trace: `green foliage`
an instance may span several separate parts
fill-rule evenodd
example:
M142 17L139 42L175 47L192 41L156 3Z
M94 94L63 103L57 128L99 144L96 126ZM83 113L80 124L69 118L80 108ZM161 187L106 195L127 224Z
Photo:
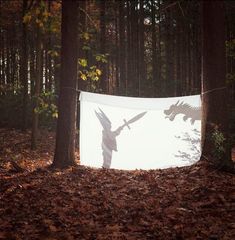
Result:
M40 0L37 3L31 10L27 12L23 18L23 22L27 24L30 24L31 22L35 22L40 28L44 29L47 21L48 21L48 19L51 15L47 10L46 4L45 2Z
M79 58L78 60L78 64L83 67L85 67L83 68L87 67L87 63L88 64L86 59L83 59Z
M102 70L101 70L106 63L107 65L109 54L102 54L98 53L99 49L96 43L96 39L95 35L97 34L97 30L93 28L89 27L84 32L82 28L80 29L81 33L79 35L81 46L82 51L81 56L84 56L78 59L78 78L85 82L84 84L85 88L87 91L96 92L100 92L101 90L99 86L100 79L102 75Z
M79 35L80 39L84 40L85 41L89 41L91 38L91 34L88 32L84 32L80 34Z
M46 53L52 57L59 57L59 52L56 50L50 50Z
M31 25L36 24L42 31L46 33L50 32L54 34L59 34L60 32L60 18L59 14L54 14L48 11L47 2L42 0L37 0L31 9L25 14L23 18L23 22L28 25ZM59 2L58 4L53 2L54 9L57 10L60 6Z
M231 40L226 42L226 44L227 56L232 57L234 60L235 58L235 39L233 39Z
M82 50L87 51L91 50L91 48L89 46L85 45L82 47Z
M221 131L219 131L216 127L212 133L211 138L211 140L214 146L213 151L213 155L218 159L222 159L223 156L226 150L226 139Z
M79 58L78 60L79 72L78 70L79 78L87 82L87 90L90 91L94 91L92 92L98 91L98 81L99 81L102 74L102 73L101 69L96 66L98 65L95 65L89 66L88 60L84 58ZM105 54L95 54L94 56L95 60L97 63L101 62L101 64L105 64L107 63L107 59ZM86 49L90 51L91 49L86 46Z
M0 96L0 127L10 127L19 128L21 127L23 118L22 117L23 111L22 113L23 107L23 93L21 87L16 88L11 86L5 85L4 91ZM52 92L44 92L38 97L39 102L39 106L33 110L39 114L40 122L39 120L41 126L49 128L54 128L56 124L56 121L58 117L57 100L57 96ZM27 117L28 126L29 128L31 123L33 101L35 101L35 98L31 98L28 95L27 113L26 111Z
M107 63L108 61L107 60L108 54L97 54L96 53L95 58L97 62Z
M40 122L41 125L44 126L51 128L52 128L55 126L56 120L58 117L58 109L56 104L57 98L57 96L52 92L47 91L42 93L41 93L38 99L39 101L39 106L33 110L39 114Z
M85 68L85 66L80 65L84 68L79 71L80 77L81 79L85 81L88 80L93 81L97 81L99 80L102 73L101 70L94 65L90 67Z

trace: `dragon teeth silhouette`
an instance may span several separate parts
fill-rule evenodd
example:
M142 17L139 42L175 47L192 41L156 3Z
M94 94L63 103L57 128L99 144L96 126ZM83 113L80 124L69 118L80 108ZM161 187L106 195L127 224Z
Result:
M176 115L181 114L183 114L184 115L183 120L185 121L189 118L192 125L194 124L196 120L201 120L201 107L194 107L188 104L183 102L177 101L177 103L170 106L170 108L166 110L164 110L165 118L167 118L172 121L175 119Z

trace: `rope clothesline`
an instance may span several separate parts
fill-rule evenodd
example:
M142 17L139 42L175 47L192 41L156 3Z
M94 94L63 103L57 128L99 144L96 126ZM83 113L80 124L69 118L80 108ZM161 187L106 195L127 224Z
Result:
M62 87L62 89L70 89L75 91L79 93L83 91L82 90L73 88L71 87Z
M206 95L204 94L213 93L211 92L222 90L228 88L226 86L222 86L224 87L215 88L201 93L201 95ZM82 90L73 88L71 87L61 87L64 89L70 89L75 91L79 93L83 91Z
M215 88L201 93L201 95L203 95L216 91L222 90L228 88L226 86L222 86L224 87Z

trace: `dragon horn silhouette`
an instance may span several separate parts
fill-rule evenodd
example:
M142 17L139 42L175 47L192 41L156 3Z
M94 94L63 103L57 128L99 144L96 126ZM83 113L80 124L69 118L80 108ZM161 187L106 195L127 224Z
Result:
M175 105L176 107L180 101L179 99Z

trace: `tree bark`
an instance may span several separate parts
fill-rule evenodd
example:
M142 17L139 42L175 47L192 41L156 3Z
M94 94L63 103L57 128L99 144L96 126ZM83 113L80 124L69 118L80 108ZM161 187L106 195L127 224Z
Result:
M87 30L86 12L86 8L87 2L85 1L80 1L82 0L78 1L78 5L79 13L78 12L79 18L79 35L80 35L84 34ZM81 37L79 37L78 44L79 44L78 53L78 57L81 58L86 58L88 61L88 55L87 51L89 50L83 50L83 46L85 45L85 42L83 38ZM81 79L79 79L79 89L86 91L87 87L87 81L85 81Z
M228 91L225 80L226 69L225 46L225 14L223 1L201 1L202 11L202 84L202 99L203 113L202 130L203 134L202 141L202 160L208 159L213 160L214 165L219 164L224 170L232 169L231 152L228 142L229 133L228 132ZM215 141L212 140L212 136L216 130L227 140L224 143L222 140L220 147L222 147L224 151L220 150L219 155L212 154L217 150L216 148Z
M101 54L105 54L106 52L106 2L102 0L100 0L100 50ZM105 94L106 93L107 93L109 89L109 83L107 78L106 65L102 64L101 71L102 71L101 80L101 88Z
M151 0L151 22L152 20L151 28L152 46L152 60L151 58L152 66L152 80L155 92L156 92L157 95L159 91L159 84L157 64L157 48L156 50L157 44L156 46L157 42L156 25L156 10L155 1L153 0Z
M26 130L27 126L27 119L28 99L28 80L27 73L28 69L27 64L28 63L27 58L27 34L26 23L23 22L24 15L26 14L27 6L27 0L23 0L22 13L22 37L21 52L20 71L20 80L22 84L23 88L23 92L22 103L23 104L22 111L22 124L21 128L24 132Z
M56 143L55 154L53 164L53 166L61 168L76 164L75 163L75 141L76 119L77 97L77 64L78 42L78 30L77 25L78 21L78 2L71 0L62 0L62 27L61 31L62 35L61 62L61 76L60 83L59 104L58 108L59 114L57 126Z
M144 91L143 92L143 88L146 84L146 74L145 55L145 47L144 42L145 44L145 37L144 39L145 34L144 17L144 1L142 0L140 0L140 5L139 28L139 67L139 75L138 82L139 96L142 96Z
M162 96L162 64L162 49L161 45L162 37L161 17L161 0L158 0L158 22L159 20L158 29L158 42L157 40L158 45L158 49L157 70L158 91L157 94L158 97Z
M131 26L131 13L130 15L131 9L131 1L129 0L126 2L127 6L127 41L127 52L126 50L127 58L127 70L126 87L126 95L130 93L131 89L131 85L133 78L133 74L132 67L133 69L132 54L132 43Z
M176 20L176 32L177 30L176 37L176 71L176 94L177 96L181 96L182 94L182 84L181 75L182 77L181 70L181 38L182 30L180 18L178 12Z
M130 9L131 27L131 41L132 53L131 57L132 67L132 76L131 81L132 79L131 89L132 95L137 96L138 96L138 63L137 63L139 59L138 58L139 53L138 50L139 50L138 47L138 24L137 26L138 21L137 10L136 12L137 4L139 2L134 1L130 1Z
M30 52L29 56L30 62L29 66L30 68L30 94L32 98L35 92L35 86L36 72L35 55L35 50L34 52L35 48L33 43L34 37L32 40L31 38L30 45Z
M172 16L172 11L171 9L167 9L165 15L165 47L166 67L166 72L165 76L166 78L164 83L163 86L164 95L169 96L173 96L174 94L174 76L173 78L174 73L174 69L173 58L174 60L173 35ZM167 7L168 5L171 2L166 1L165 3Z
M32 128L31 145L31 149L36 149L37 145L38 132L39 116L37 109L38 109L39 105L39 99L41 86L42 72L42 47L41 30L39 25L37 25L37 30L36 57L36 71L34 93L33 97L34 97L32 122Z
M119 90L120 88L120 93L122 93L122 94L126 92L126 58L125 35L125 24L124 15L125 17L124 10L124 1L118 1L119 5L119 63L120 79Z

